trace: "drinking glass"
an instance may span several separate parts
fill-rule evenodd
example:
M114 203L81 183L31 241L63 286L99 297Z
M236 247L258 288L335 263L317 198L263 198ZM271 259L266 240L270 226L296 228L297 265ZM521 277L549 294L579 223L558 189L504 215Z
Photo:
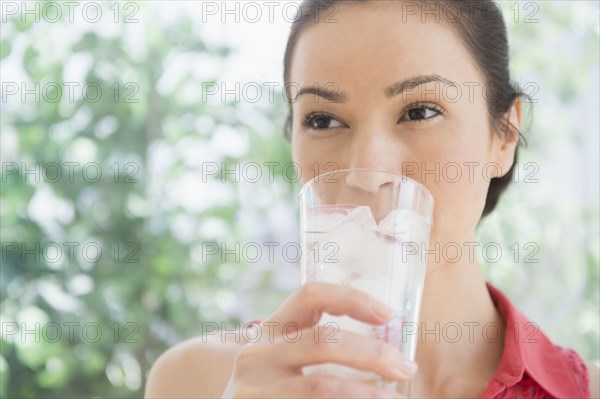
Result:
M426 267L426 252L432 223L434 202L431 193L421 184L405 176L383 171L360 169L345 169L326 173L315 177L304 185L299 194L301 223L301 284L316 281L350 286L365 292L391 307L395 313L390 322L381 326L370 325L346 316L333 316L325 313L319 323L332 333L339 329L378 338L398 348L408 358L414 361L417 341L417 328ZM384 380L376 374L358 370L337 364L320 364L303 368L304 374L320 374L370 382L384 389L399 392L408 397L410 384Z

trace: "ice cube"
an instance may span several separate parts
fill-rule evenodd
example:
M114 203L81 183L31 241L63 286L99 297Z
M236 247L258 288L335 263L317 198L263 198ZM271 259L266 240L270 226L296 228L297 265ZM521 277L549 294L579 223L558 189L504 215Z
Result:
M353 211L356 207L355 205L345 204L338 205L322 205L309 209L308 213L305 217L306 224L303 228L307 231L318 232L325 232L330 231L333 227L341 222L343 218Z
M408 237L408 232L418 229L421 223L423 223L422 219L416 212L406 209L399 209L393 211L381 221L377 229L380 234L391 235L399 238L402 237Z
M367 206L358 206L352 210L344 217L337 223L336 227L346 227L351 224L362 228L366 227L372 229L376 228L377 225L374 218L370 208Z

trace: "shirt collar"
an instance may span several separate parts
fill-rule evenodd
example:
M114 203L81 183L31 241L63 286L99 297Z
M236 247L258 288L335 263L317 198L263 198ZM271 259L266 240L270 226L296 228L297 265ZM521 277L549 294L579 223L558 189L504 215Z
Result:
M574 397L584 397L585 393L583 388L579 386L574 376L572 368L558 346L554 345L542 332L536 324L529 321L511 302L501 291L489 283L486 284L490 295L501 317L505 323L504 347L499 366L492 380L484 392L483 397L493 397L507 387L515 385L522 379L524 371L531 377L547 392L555 397L565 398Z

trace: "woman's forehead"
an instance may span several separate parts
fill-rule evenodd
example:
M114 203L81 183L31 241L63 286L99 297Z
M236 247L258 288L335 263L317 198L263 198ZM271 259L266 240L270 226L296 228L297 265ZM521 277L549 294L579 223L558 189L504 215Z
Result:
M309 84L331 82L347 86L358 86L361 82L371 87L375 82L382 86L411 76L436 74L455 81L476 82L480 79L475 61L449 25L433 22L422 22L419 16L402 17L402 8L380 2L367 6L342 6L337 9L333 19L307 25L298 37L292 57L290 81L301 86Z

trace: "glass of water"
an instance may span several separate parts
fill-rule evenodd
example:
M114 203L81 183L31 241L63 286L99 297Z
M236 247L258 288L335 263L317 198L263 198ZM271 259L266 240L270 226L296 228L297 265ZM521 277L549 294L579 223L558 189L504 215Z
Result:
M380 326L370 325L346 316L332 316L324 313L319 324L381 339L400 349L406 357L414 361L417 341L417 329L425 275L426 261L425 257L432 222L434 202L431 193L421 184L405 176L382 171L359 169L344 169L317 176L305 184L300 192L301 238L302 257L301 268L301 283L316 281L350 286L365 292L394 309L394 318L386 325ZM303 368L305 374L322 374L370 382L382 388L408 396L410 384L384 380L375 374L335 364L322 364Z

